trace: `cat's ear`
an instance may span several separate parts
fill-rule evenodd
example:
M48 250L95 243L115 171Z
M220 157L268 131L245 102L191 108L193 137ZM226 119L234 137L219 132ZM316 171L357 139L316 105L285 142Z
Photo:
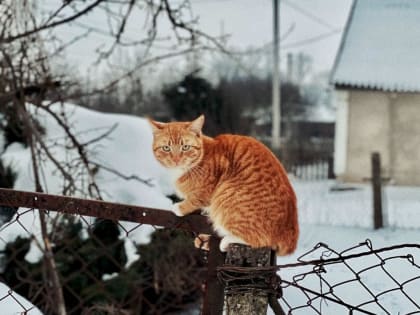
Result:
M160 131L165 127L165 123L158 122L153 120L149 118L147 119L149 123L152 128L153 133L156 133Z
M205 119L204 115L200 115L198 118L191 122L189 129L193 132L198 136L200 136L202 131L202 128L204 124Z

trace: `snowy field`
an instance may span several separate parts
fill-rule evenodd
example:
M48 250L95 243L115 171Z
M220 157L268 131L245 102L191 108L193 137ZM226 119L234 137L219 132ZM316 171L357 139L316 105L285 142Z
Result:
M380 296L378 300L388 313L379 307L371 303L362 308L374 314L420 314L420 310L400 293L398 284L389 277L386 272L390 273L400 284L412 278L420 277L420 248L411 248L402 250L395 250L380 254L383 259L397 255L404 256L408 254L412 255L417 266L412 265L406 258L388 259L383 266L380 259L374 255L348 260L348 266L342 263L324 267L326 272L321 275L330 285L337 285L334 289L334 293L345 302L352 305L358 305L374 299L372 295L362 286L365 285L375 295L386 290L396 289L391 292ZM276 260L278 265L282 265L296 262L298 258L312 249L319 242L325 243L332 249L339 253L369 239L374 249L405 243L420 244L420 229L404 229L386 228L375 231L369 228L361 228L305 224L301 224L301 233L297 251L289 257L280 257ZM293 307L306 305L307 300L302 291L289 286L283 290L286 301ZM348 314L348 310L334 303L325 300L321 303L319 298L312 302L315 308L325 314ZM317 292L328 292L328 286L324 283L321 290L319 277L314 274L311 274L297 283L301 286L311 289ZM313 266L281 269L279 273L282 279L293 282L293 278L298 274L313 271ZM410 282L403 286L404 291L420 306L420 278ZM322 247L302 259L304 260L319 259L322 255L325 259L337 257L334 253L330 253ZM362 246L342 254L348 255L368 251L368 246ZM318 314L308 307L294 312L292 314ZM356 276L350 268L360 275L360 282L357 281ZM347 280L349 282L340 286L336 284ZM374 267L363 272L363 269L373 267ZM316 297L310 294L311 299ZM285 310L289 309L283 304ZM363 314L356 311L355 314Z
M372 230L372 198L369 185L356 185L354 190L338 191L331 191L332 187L340 185L334 181L301 181L292 179L298 198L301 231L298 249L293 256L278 258L278 264L294 263L298 257L310 250L319 242L325 243L339 252L370 238L375 248L405 243L413 243L420 244L420 187L386 187L384 195L385 220L386 228L376 231ZM105 193L105 200L165 209L169 209L171 202L165 195L172 192L169 182L162 167L154 160L151 149L152 133L145 119L125 115L105 114L87 110L71 104L65 104L64 110L74 130L85 142L96 137L107 129L117 124L115 129L108 138L103 139L92 148L91 158L126 175L133 175L152 181L152 188L136 180L127 181L106 170L99 170L97 177L99 186ZM19 172L15 188L22 190L33 190L33 186L29 149L13 143L2 156L6 165L10 163ZM148 242L152 227L144 226L125 239L127 253L130 263L137 258L133 244ZM404 309L410 306L401 297L386 293L381 298L384 304L392 310L392 314L404 314L414 310ZM52 142L65 142L63 133L54 121L43 116L39 116L40 123L46 128L46 137ZM46 163L44 167L46 185L49 193L59 193L61 181L55 172L53 165ZM404 277L420 276L420 272L406 265L405 261L391 261L389 271L404 280ZM383 273L372 270L372 274L362 273L370 288L387 288L389 280ZM1 231L0 251L6 242L14 239L19 235L27 236L27 232L15 224ZM349 296L350 301L363 300L367 293L354 286L340 287L341 292L340 296ZM17 314L22 311L10 296L0 301L1 314ZM32 231L38 237L39 229L35 215L31 213L20 217L20 221ZM296 304L306 303L302 294L292 289L285 289L286 299ZM348 269L338 266L332 266L327 275L338 280L346 278ZM420 280L415 283L409 283L406 288L420 305ZM322 303L322 314L346 314L330 303ZM307 277L300 283L319 291L319 279ZM360 269L375 263L372 257L357 260L356 268ZM291 279L299 270L288 268L280 271L282 279ZM25 259L36 262L40 257L40 252L33 246ZM71 159L70 153L57 149L54 155L62 160ZM416 263L420 263L420 254L418 249L410 249ZM0 286L0 298L9 294L7 286ZM307 308L293 314L311 314ZM136 225L124 222L124 227L128 230ZM374 313L383 314L380 310L365 307ZM58 112L63 110L62 106L56 105L54 109ZM31 310L28 314L40 314L38 310Z
M301 181L292 179L293 185L295 189L298 199L300 222L310 224L324 224L336 226L362 227L369 228L373 226L372 201L373 200L371 186L367 184L349 184L343 185L333 180L315 181ZM393 186L389 185L384 187L383 196L383 205L384 225L397 228L420 228L420 187L415 187ZM339 191L335 188L348 188Z
M336 252L340 253L369 239L374 249L400 244L420 244L420 187L405 187L387 186L384 190L384 222L385 228L373 231L372 194L370 186L366 184L343 185L333 180L315 181L303 181L291 179L297 195L301 232L297 251L291 256L278 258L277 263L279 265L296 262L298 258L314 248L317 243L324 243ZM420 309L401 293L399 284L406 282L402 289L420 306L420 250L416 248L409 249L395 250L380 254L380 258L374 255L349 260L347 266L343 263L326 266L326 273L322 275L327 282L334 286L333 292L346 303L353 305L360 305L373 300L377 294L380 307L373 303L366 304L361 308L374 314L420 314ZM313 303L314 309L306 307L296 310L292 314L317 314L315 309L323 314L346 314L349 310L332 302L316 299ZM293 307L306 305L308 299L301 291L289 286L284 291L285 300ZM312 273L296 283L302 286L318 292L328 292L328 286L324 283L321 291L320 278ZM279 273L282 279L293 282L293 278L298 274L310 272L314 269L307 267L281 269ZM326 259L338 256L322 247L301 259L303 260L318 259L322 256ZM346 255L369 251L368 246L361 246L342 254ZM395 256L405 256L411 254L416 265L412 264L405 258L389 258ZM337 187L353 188L338 191ZM413 281L407 281L415 276L419 278ZM360 283L357 278L356 273L360 274ZM389 293L379 294L389 289ZM283 302L284 309L289 310ZM395 278L396 283L388 274ZM343 281L348 283L339 285ZM310 298L316 297L310 294Z
M24 298L15 292L14 292L8 287L3 283L0 283L0 313L3 315L14 315L23 314L24 309L29 311L25 314L32 315L42 315L42 313L34 306Z

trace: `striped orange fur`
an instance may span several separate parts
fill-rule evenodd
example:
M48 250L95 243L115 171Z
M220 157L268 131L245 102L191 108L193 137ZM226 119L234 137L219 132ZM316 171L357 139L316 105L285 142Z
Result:
M209 216L216 231L222 237L221 248L224 251L229 243L244 243L254 247L271 247L276 250L278 255L290 254L295 250L299 232L296 199L295 194L284 169L272 152L265 145L250 137L225 134L213 138L202 135L201 129L204 123L204 115L191 122L180 122L162 123L150 120L154 135L153 150L157 160L175 174L176 190L184 200L174 205L173 211L178 215L185 215L202 208Z

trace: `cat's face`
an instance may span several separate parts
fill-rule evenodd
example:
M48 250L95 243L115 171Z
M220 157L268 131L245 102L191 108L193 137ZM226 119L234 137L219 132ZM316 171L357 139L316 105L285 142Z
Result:
M202 135L201 130L204 123L204 117L203 115L191 122L179 122L163 123L149 120L153 130L153 151L156 158L162 165L168 168L177 168L187 170L199 163L203 155L202 146Z

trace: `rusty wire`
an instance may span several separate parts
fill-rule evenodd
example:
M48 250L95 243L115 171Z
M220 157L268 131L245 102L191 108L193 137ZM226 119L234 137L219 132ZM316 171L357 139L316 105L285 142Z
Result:
M324 310L328 314L346 313L351 314L393 314L388 301L397 296L404 299L403 310L398 314L420 314L420 295L408 289L414 285L420 285L420 266L416 262L415 255L418 259L420 252L420 244L402 244L378 249L374 249L370 240L364 242L340 252L334 250L324 243L319 243L312 249L300 257L296 263L262 267L246 267L222 266L218 268L220 278L226 285L228 294L251 292L255 294L276 294L285 313L290 314L323 314ZM383 288L378 288L369 281L369 277L382 277L387 285ZM392 264L397 261L405 267L404 273L409 273L408 276L393 271ZM357 301L354 295L349 296L349 292L364 292L364 298ZM340 275L346 274L346 278L337 280L335 273L340 269ZM285 276L291 268L293 276L289 279ZM296 295L300 295L300 299L296 299ZM331 312L332 306L335 312Z

